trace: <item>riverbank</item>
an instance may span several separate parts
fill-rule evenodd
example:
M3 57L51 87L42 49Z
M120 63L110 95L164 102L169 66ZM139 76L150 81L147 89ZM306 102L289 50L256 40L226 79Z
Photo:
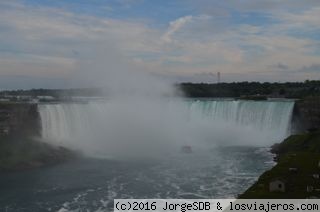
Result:
M276 154L277 165L264 173L259 177L258 181L237 198L244 199L283 199L298 198L302 199L307 198L320 198L320 181L319 177L320 173L320 131L315 131L297 135L293 135L284 140L283 142L272 147L272 152Z
M10 137L4 138L2 137L0 140L0 172L11 171L18 171L48 166L57 164L68 161L76 157L75 153L63 147L56 147L43 142L39 141L29 138L14 138Z

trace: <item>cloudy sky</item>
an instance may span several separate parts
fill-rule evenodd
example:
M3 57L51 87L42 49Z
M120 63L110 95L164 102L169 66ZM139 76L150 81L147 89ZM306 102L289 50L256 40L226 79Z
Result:
M79 73L79 65L84 61L94 61L96 57L105 58L105 71L134 67L171 81L216 82L216 72L221 72L222 80L227 82L236 81L303 81L307 79L320 79L320 0L172 0L0 0L0 89L27 88L45 87L50 88L80 86L70 83ZM90 74L90 67L86 67L85 73ZM123 62L127 65L118 65Z

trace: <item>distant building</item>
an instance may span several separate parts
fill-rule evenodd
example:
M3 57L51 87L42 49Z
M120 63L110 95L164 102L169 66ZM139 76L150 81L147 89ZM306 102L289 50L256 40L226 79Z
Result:
M307 186L307 192L313 192L314 190L313 186Z
M10 131L10 127L8 126L2 125L1 123L0 128L0 136L3 135L9 135Z
M315 196L311 196L306 199L319 199L319 197Z
M52 96L37 96L38 99L43 100L54 100L56 99Z
M285 182L281 180L277 179L274 180L269 183L269 191L272 192L285 192Z
M220 83L221 81L221 76L220 72L217 72L217 83Z
M9 102L10 100L11 99L4 98L0 98L0 102Z
M298 168L291 167L290 169L289 167L289 172L295 173L298 172Z
M0 135L8 135L10 131L10 121L11 115L9 110L5 109L0 109Z

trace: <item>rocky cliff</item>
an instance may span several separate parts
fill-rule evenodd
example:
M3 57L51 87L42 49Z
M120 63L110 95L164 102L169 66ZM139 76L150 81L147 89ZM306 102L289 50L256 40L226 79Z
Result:
M315 130L320 128L320 97L307 97L307 98L300 100L296 101L296 103L294 109L293 123L294 131L295 132L303 131L308 130L310 131Z
M36 104L24 103L18 103L2 102L0 105L0 172L5 171L22 170L56 164L60 163L75 157L75 153L65 148L48 144L40 140L40 132L41 128L40 123L40 118Z
M0 137L3 136L35 136L40 134L40 130L41 128L40 123L40 119L36 104L24 103L20 103L0 102Z

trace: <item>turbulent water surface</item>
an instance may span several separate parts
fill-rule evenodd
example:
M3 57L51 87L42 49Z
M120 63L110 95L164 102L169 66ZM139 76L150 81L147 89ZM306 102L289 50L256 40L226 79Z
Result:
M162 161L130 161L124 161L89 159L74 162L43 169L2 175L0 183L0 204L2 211L26 211L30 212L53 211L111 211L113 199L118 198L219 198L234 197L252 184L259 174L272 166L271 156L265 148L241 147L210 148L204 152L195 152L191 154L178 154Z
M111 211L113 198L231 198L242 192L252 184L261 173L273 165L272 156L265 147L271 143L279 141L289 134L291 115L293 106L293 102L214 101L210 100L195 101L184 102L183 113L177 116L177 110L171 106L154 116L144 107L142 111L151 116L150 120L142 119L138 109L137 116L126 120L130 113L124 108L103 102L83 104L59 104L41 105L40 110L44 140L81 149L90 157L44 169L27 171L20 173L9 173L0 175L0 208L4 211ZM152 155L152 147L156 148L164 157L152 157L148 154L130 155L129 150L135 151L134 146L143 148L146 144ZM123 145L117 146L111 141L129 138L123 134L129 135L133 142L121 144L131 147L122 152ZM193 153L181 153L181 146L185 144L190 145ZM161 125L164 120L175 124L168 127ZM141 141L141 139L155 140L156 145ZM113 108L123 112L123 117L118 113L115 117ZM187 140L172 144L171 140ZM149 129L140 136L141 129ZM130 127L124 127L122 123L129 123ZM170 147L165 149L158 142ZM119 151L115 156L110 153ZM135 126L130 123L133 118ZM162 136L163 132L170 135ZM168 120L173 115L174 119ZM182 130L188 128L187 132ZM109 132L106 137L105 132ZM170 116L166 117L167 112Z

